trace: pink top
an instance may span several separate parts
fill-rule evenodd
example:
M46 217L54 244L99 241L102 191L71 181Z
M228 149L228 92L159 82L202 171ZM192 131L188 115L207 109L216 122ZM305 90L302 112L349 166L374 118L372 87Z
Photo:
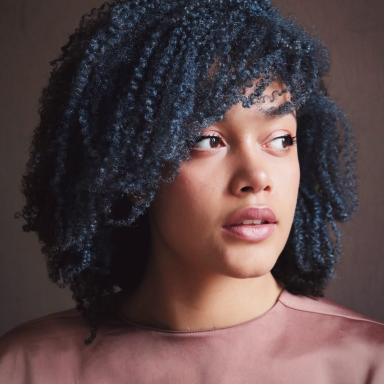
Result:
M87 346L82 341L88 334L88 330L79 313L74 309L52 314L26 323L10 331L0 339L0 383L13 384L128 384L154 383L211 384L263 383L326 384L384 384L384 324L373 320L324 298L315 299L292 294L284 290L273 307L257 318L229 327L207 331L184 332L163 330L131 323L114 322L102 327L93 343Z

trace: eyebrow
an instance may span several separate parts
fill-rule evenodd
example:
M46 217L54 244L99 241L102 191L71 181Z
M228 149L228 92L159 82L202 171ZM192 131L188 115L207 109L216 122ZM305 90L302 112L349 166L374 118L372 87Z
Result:
M297 119L295 106L291 101L287 101L282 104L276 107L264 108L259 107L258 110L262 112L265 116L273 118L276 117L281 117L291 115L296 119ZM218 120L218 122L227 120L224 116L222 119Z
M260 108L260 109L265 115L273 117L287 115L292 114L296 119L296 110L294 104L290 101L286 101L286 102L276 107L271 107L266 109Z

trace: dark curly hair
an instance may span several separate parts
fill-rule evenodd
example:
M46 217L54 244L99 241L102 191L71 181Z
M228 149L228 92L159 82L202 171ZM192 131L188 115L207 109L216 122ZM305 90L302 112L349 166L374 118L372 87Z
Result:
M323 80L329 69L329 55L325 47L292 20L281 16L268 0L126 0L107 3L85 15L56 60L52 61L51 78L40 99L40 122L34 132L22 185L27 204L15 215L25 220L23 231L36 231L47 259L49 277L60 286L69 286L80 311L90 326L91 333L86 343L91 342L110 307L107 299L119 291L133 292L143 278L150 249L147 211L161 182L173 182L181 162L189 158L191 148L204 128L221 119L232 105L241 101L245 108L262 101L264 89L274 81L279 81L292 99L270 113L280 114L295 110L297 114L298 130L297 138L301 178L294 221L287 243L272 271L275 278L290 292L309 296L322 296L326 283L334 274L334 268L341 251L340 231L336 223L348 220L358 205L355 169L356 151L351 127L342 111L328 96ZM245 90L255 78L260 80L252 93L245 97Z

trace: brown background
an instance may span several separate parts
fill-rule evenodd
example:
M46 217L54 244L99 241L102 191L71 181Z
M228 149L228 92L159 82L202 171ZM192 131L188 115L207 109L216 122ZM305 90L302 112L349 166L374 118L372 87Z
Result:
M337 276L326 289L326 296L342 304L384 322L383 294L384 290L384 253L383 246L384 234L383 159L384 133L383 129L384 113L383 97L384 83L384 33L382 17L384 6L380 0L280 0L274 2L287 14L294 14L301 23L320 37L331 50L332 68L328 81L331 93L347 113L354 127L359 147L360 209L351 222L343 225L344 233L344 256L337 269ZM46 83L49 73L49 61L57 56L59 49L67 40L67 36L77 26L80 16L89 9L102 3L97 0L1 0L0 33L1 50L0 59L1 145L0 150L2 211L0 225L1 240L0 259L0 301L2 310L0 318L0 333L25 320L73 306L70 291L60 289L48 280L44 263L35 234L21 232L21 221L13 218L14 212L20 209L23 200L20 191L20 179L27 157L27 150L33 128L37 122L37 102L42 86Z

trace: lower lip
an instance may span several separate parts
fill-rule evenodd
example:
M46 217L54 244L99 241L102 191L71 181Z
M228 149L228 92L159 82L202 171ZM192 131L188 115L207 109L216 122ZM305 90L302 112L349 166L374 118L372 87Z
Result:
M228 234L237 238L240 239L253 242L258 242L266 239L271 236L275 229L276 224L262 224L258 225L245 225L227 226L223 227L224 231Z

